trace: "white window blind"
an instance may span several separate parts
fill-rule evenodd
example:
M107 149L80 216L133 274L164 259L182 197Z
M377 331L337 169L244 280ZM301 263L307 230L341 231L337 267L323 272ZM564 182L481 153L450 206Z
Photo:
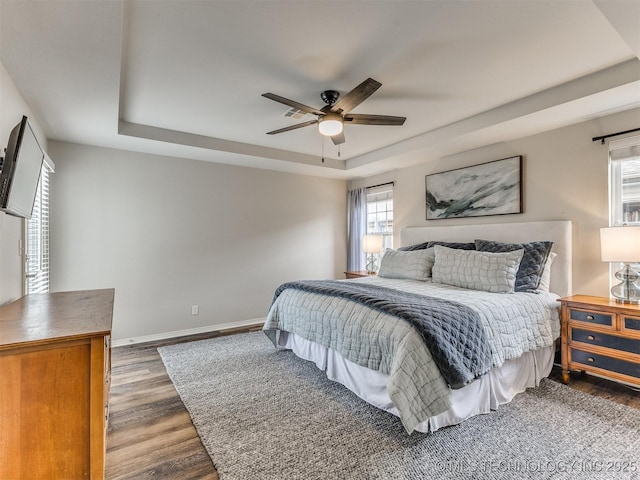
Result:
M47 293L49 289L49 177L54 170L45 162L42 168L31 218L26 221L26 294Z
M367 234L378 234L383 236L383 249L388 248L393 248L393 184L389 184L370 188L367 188L366 192L367 216Z
M609 142L609 226L640 225L640 136L633 136ZM614 276L622 264L612 263L609 266L610 287L620 282ZM636 270L639 265L635 264Z
M619 226L625 224L635 224L640 225L640 136L635 136L609 142L609 173L610 185L609 220L610 226Z

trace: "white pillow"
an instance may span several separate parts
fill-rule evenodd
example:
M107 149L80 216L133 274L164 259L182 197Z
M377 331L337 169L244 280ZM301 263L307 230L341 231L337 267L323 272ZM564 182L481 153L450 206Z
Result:
M378 273L379 277L406 279L413 279L423 281L428 280L431 276L431 271L435 257L435 253L432 247L427 249L412 251L403 251L387 249L383 255Z
M435 246L435 262L432 269L432 276L434 282L470 289L496 293L514 293L516 275L525 249L499 253L470 250L453 249L441 246Z
M537 289L538 292L543 292L548 293L550 290L551 266L557 255L555 252L550 252L542 272L540 281L539 285Z

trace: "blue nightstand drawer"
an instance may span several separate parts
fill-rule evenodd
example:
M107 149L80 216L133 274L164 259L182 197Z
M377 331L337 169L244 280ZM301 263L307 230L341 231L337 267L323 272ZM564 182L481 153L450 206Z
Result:
M582 350L571 349L571 361L579 363L584 365L611 371L637 378L640 378L640 363L636 363L618 359L616 359L602 355L581 351Z
M640 319L628 318L624 317L624 328L628 330L636 330L640 331Z
M597 313L579 310L570 309L570 318L574 320L609 326L613 326L613 315L607 314Z
M572 340L588 344L619 350L626 351L631 353L640 354L640 339L627 338L604 334L596 332L587 331L573 328L572 330L571 337Z

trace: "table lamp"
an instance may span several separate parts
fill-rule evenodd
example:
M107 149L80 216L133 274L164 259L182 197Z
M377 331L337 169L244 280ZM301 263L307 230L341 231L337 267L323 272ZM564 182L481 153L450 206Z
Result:
M383 243L383 239L382 235L367 234L363 236L362 247L363 252L369 254L366 268L368 273L371 274L375 273L377 269L376 262L374 255L382 252Z
M620 227L600 228L601 244L601 256L603 262L624 263L623 267L614 276L622 282L611 287L611 293L618 303L638 304L640 300L640 286L635 283L640 278L640 274L632 267L631 263L636 263L640 262L640 226L622 226Z

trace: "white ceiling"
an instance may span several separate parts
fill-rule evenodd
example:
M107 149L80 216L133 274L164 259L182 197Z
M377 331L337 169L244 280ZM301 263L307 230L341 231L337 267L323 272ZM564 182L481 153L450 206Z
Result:
M347 1L49 1L35 2L0 0L0 59L50 139L240 165L341 178L365 176L640 106L640 0L606 1L519 0ZM353 113L407 116L403 127L346 125L346 141L339 150L313 126L272 136L265 132L298 122L284 116L287 107L260 96L269 91L316 108L324 106L319 92L333 88L344 94L370 76L383 85Z

